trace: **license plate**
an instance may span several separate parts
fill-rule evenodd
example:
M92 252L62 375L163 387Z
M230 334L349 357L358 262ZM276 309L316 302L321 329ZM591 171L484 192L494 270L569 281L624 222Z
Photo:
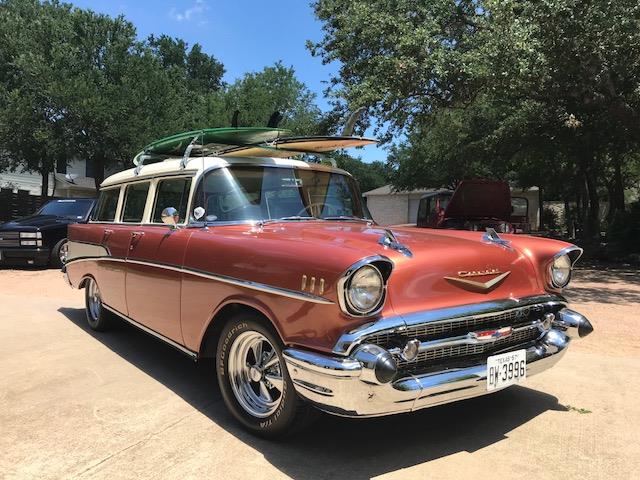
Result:
M515 384L522 381L526 378L526 350L519 350L511 352L490 356L487 360L487 383L486 387L488 391L499 389Z

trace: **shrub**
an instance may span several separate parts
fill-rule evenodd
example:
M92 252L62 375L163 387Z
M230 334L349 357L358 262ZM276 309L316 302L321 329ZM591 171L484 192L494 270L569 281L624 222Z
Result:
M627 210L623 212L617 212L609 226L607 240L612 250L622 254L640 253L640 201L636 201L628 206Z

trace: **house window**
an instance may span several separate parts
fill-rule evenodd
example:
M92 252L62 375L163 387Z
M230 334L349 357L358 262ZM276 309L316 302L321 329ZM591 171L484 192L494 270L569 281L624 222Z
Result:
M67 173L67 166L66 159L62 158L61 158L57 160L56 165L56 173L65 174Z

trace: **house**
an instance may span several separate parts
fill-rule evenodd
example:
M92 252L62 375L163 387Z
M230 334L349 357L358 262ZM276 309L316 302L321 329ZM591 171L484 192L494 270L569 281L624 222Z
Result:
M364 193L367 205L375 221L382 225L415 224L417 220L417 216L420 199L426 194L435 192L442 189L418 189L409 191L397 190L391 185L386 185ZM537 186L527 189L516 189L512 187L511 192L512 198L517 197L526 199L528 206L528 217L532 230L538 230L540 223L540 211L539 190Z
M61 165L49 177L47 192L47 197L94 197L96 193L95 183L91 163L79 158L74 158L69 163ZM12 189L14 192L25 191L32 195L40 196L41 192L42 178L40 174L18 170L14 172L0 172L0 189Z

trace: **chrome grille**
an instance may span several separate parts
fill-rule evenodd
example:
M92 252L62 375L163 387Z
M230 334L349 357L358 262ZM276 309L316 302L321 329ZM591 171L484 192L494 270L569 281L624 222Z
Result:
M400 373L423 373L482 362L493 353L512 348L537 340L541 335L539 324L544 312L556 312L560 305L536 304L500 311L421 323L404 328L379 332L365 337L362 342L375 344L389 350L400 351L409 339L417 339L422 342L442 342L442 346L435 344L433 348L422 350L415 359L409 362L402 360L399 355L395 356ZM513 327L513 331L509 336L484 343L468 343L446 344L449 339L465 338L470 332L477 332L488 329L498 329L505 327Z
M417 358L410 362L399 360L397 367L401 369L424 366L424 362L429 362L454 357L460 357L484 354L528 342L537 339L541 334L540 330L533 325L531 328L515 331L508 337L503 338L493 342L482 344L467 344L451 346L447 346L426 351L419 353Z
M521 322L526 322L534 308L525 307L517 309L500 312L491 315L473 316L434 322L411 326L399 332L382 332L366 337L363 343L371 343L385 347L392 345L395 338L399 337L403 339L417 338L424 339L430 337L436 337L443 336L449 333L456 332L466 333L490 325L511 326Z
M19 232L0 232L0 247L20 247Z

